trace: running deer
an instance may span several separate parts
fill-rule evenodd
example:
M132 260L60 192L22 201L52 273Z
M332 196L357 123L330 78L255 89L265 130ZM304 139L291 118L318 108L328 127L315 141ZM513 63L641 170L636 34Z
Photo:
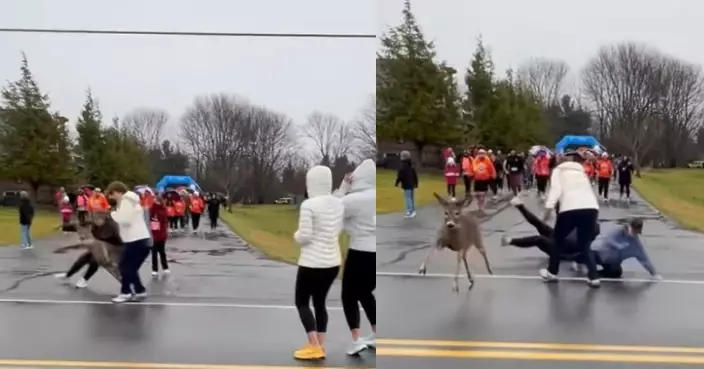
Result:
M457 260L453 285L453 291L459 294L459 289L458 280L460 272L460 263L463 261L469 283L469 290L474 286L474 279L468 265L467 258L467 253L473 246L479 251L484 259L487 270L489 274L493 274L483 242L479 225L479 220L470 212L469 207L472 201L472 197L468 196L464 200L458 201L446 199L433 192L433 194L444 210L444 222L442 226L439 230L436 242L428 252L419 270L419 274L425 275L427 270L426 264L434 253L438 250L446 248L456 252Z

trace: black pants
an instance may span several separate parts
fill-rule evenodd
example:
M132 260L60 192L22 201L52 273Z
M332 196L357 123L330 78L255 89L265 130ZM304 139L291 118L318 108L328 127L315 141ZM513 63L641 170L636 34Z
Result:
M87 211L78 211L77 216L78 214L78 222L80 226L85 226L86 224Z
M194 231L198 229L200 222L201 213L192 213L191 215L192 227Z
M86 281L90 280L97 271L99 269L99 265L95 259L90 251L87 251L82 254L71 266L67 273L67 278L72 276L85 266L88 265L86 272L83 277Z
M185 215L177 217L178 224L180 228L185 229L187 225L187 219Z
M598 194L606 199L608 199L608 192L609 188L610 178L600 178L602 177L598 178Z
M496 179L489 181L489 187L493 195L496 196L498 193L498 184L497 179Z
M211 213L209 214L210 226L211 230L215 230L217 226L218 215L216 214Z
M630 182L619 182L620 192L620 196L626 195L626 197L630 198Z
M557 216L553 237L555 246L550 254L548 270L551 274L558 275L561 257L564 250L568 250L568 246L566 239L570 233L576 230L577 236L576 251L584 254L584 262L588 269L588 278L591 280L598 278L598 272L596 266L596 262L590 248L591 243L597 234L598 209L579 209L561 212Z
M496 183L497 188L501 190L503 190L504 186L504 178L503 171L501 174L497 174Z
M537 176L536 174L535 178L537 187L537 192L542 194L546 192L547 186L547 185L549 178L548 176Z
M350 330L360 328L360 319L359 304L363 308L372 326L376 324L376 301L373 293L376 285L376 252L367 252L350 249L348 252L343 274L341 298L344 312Z
M302 323L306 333L313 332L327 332L328 316L326 305L327 296L332 285L339 271L339 266L328 268L311 268L299 266L296 279L295 290L295 303ZM311 298L313 302L314 315L310 307Z
M169 224L169 228L173 230L177 229L178 227L178 218L176 217L170 217L168 218Z
M465 190L465 196L467 196L471 193L472 183L472 177L466 176L468 175L463 175L463 178Z
M149 238L132 242L128 242L124 243L124 249L121 262L120 263L120 271L122 275L121 288L121 294L142 293L146 291L146 290L141 281L139 274L139 269L149 254L150 253L149 242Z
M453 197L453 198L456 197L456 185L454 184L447 184L447 190L448 196Z
M168 270L169 268L165 250L165 241L154 241L151 249L151 253L152 271L157 272L158 270L158 262L160 261L163 270Z

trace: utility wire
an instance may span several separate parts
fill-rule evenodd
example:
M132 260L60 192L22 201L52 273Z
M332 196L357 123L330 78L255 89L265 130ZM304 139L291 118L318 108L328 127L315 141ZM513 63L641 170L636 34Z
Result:
M249 32L245 33L235 32L189 32L167 31L134 31L112 30L67 29L44 29L22 28L0 28L0 33L48 33L71 34L83 34L122 35L172 36L218 37L248 37L271 38L344 38L351 39L376 38L376 34L346 34L324 33L265 33Z

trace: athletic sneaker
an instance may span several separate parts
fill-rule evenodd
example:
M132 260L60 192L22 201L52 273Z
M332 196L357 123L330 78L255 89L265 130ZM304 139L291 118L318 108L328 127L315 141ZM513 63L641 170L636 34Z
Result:
M523 205L524 203L522 199L520 197L516 196L510 200L510 204L514 206L516 206Z
M371 333L369 336L363 337L363 339L366 345L371 348L376 348L376 340L375 333Z
M416 215L416 211L414 211L410 213L409 216L410 218L414 218Z
M591 280L588 280L587 283L589 286L590 287L595 288L599 288L601 285L601 283L599 279L595 279Z
M151 274L151 276L155 278L158 277L158 272L156 271L152 271Z
M112 302L117 303L122 303L130 301L133 299L133 295L131 294L118 294L114 299L113 297Z
M145 292L139 293L133 295L133 300L137 300L140 301L146 299L147 295L147 294L146 290Z
M541 278L542 278L544 282L557 282L559 278L555 275L551 273L546 269L545 270L544 268L539 270L539 274Z
M501 238L501 246L506 246L510 245L511 238L510 238L506 235L502 235Z
M67 280L68 278L67 273L58 273L54 274L54 276L56 279L63 280Z
M363 338L359 338L351 343L348 348L346 352L348 356L353 356L357 355L368 348L368 347L366 343Z
M571 265L573 271L580 274L584 274L585 270L585 266L582 265L576 262L572 262Z
M170 274L170 270L169 269L165 269L164 268L163 273L167 275Z
M85 278L81 278L76 282L75 286L76 288L81 289L85 288L88 286L88 282Z

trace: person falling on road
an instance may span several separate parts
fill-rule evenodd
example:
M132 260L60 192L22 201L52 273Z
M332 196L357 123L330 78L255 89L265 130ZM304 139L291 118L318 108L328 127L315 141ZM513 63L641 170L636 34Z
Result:
M614 171L613 165L607 153L602 153L600 159L597 160L596 165L596 173L598 177L598 194L603 197L604 203L608 204L609 200L608 194L610 181Z

